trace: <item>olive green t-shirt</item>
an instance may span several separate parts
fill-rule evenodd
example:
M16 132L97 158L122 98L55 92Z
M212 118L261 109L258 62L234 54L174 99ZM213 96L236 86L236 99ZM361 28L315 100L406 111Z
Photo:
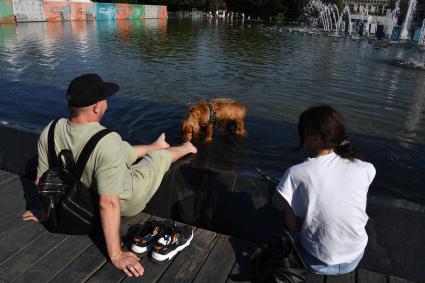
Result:
M120 198L121 211L123 215L126 215L136 191L132 189L133 177L131 171L131 166L137 159L136 153L133 147L125 141L116 133L112 132L102 138L98 143L89 158L80 181L88 188L96 188L98 193L102 195L111 195L118 194ZM96 122L81 124L72 123L68 120L63 118L58 121L55 130L55 144L56 154L65 149L70 149L76 161L85 145L93 135L105 127ZM48 170L48 146L47 137L50 124L42 131L38 144L38 161L37 176L41 176L44 172Z

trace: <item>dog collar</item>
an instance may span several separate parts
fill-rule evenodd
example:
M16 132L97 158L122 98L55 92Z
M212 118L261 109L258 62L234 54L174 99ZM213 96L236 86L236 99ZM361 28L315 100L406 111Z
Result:
M208 123L209 124L215 125L217 120L216 112L215 112L212 104L210 103L208 103L208 106L210 111L210 115Z

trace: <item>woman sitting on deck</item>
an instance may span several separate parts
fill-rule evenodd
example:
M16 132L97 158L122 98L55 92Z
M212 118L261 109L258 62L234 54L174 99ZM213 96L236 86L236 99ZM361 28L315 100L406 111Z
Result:
M295 237L298 248L306 264L312 272L328 275L334 275L348 273L355 269L363 256L368 239L365 228L368 218L366 211L367 194L370 185L375 176L376 172L372 164L356 159L356 153L351 143L347 138L342 115L327 105L310 108L302 113L299 119L298 128L300 140L299 149L303 146L312 153L314 157L287 169L278 185L277 190L289 204L285 206L285 218L287 226L291 232L296 232Z

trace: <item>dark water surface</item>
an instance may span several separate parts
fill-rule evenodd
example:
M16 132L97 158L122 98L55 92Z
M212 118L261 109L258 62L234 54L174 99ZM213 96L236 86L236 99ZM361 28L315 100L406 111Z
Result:
M82 73L97 72L105 79L120 84L121 92L110 100L108 113L105 117L104 124L116 130L125 138L135 142L150 142L164 130L172 144L180 143L180 123L188 106L196 100L219 97L229 97L245 104L249 109L247 121L248 137L240 141L240 145L253 161L267 173L278 178L288 166L301 161L307 156L306 152L293 152L292 147L298 145L296 123L300 113L312 104L330 104L343 113L347 120L351 138L363 154L365 160L371 161L377 169L377 176L370 192L377 200L422 210L425 203L425 71L420 68L411 68L399 62L424 61L424 52L409 45L385 45L349 39L291 33L282 28L259 24L239 23L146 20L146 21L30 23L0 26L0 122L28 129L41 130L53 117L66 116L65 92L70 79ZM216 131L213 144L198 144L200 153L191 162L202 166L255 176L256 172L226 134Z

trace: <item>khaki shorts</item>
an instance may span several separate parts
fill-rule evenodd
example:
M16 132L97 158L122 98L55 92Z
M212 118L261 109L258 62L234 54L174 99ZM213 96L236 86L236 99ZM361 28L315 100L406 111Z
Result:
M158 151L153 151L147 154L137 163L131 166L133 181L133 192L131 200L126 201L126 204L122 216L132 216L137 214L142 211L158 189L166 172L168 171L172 161L172 157L170 152L166 150L156 150Z

